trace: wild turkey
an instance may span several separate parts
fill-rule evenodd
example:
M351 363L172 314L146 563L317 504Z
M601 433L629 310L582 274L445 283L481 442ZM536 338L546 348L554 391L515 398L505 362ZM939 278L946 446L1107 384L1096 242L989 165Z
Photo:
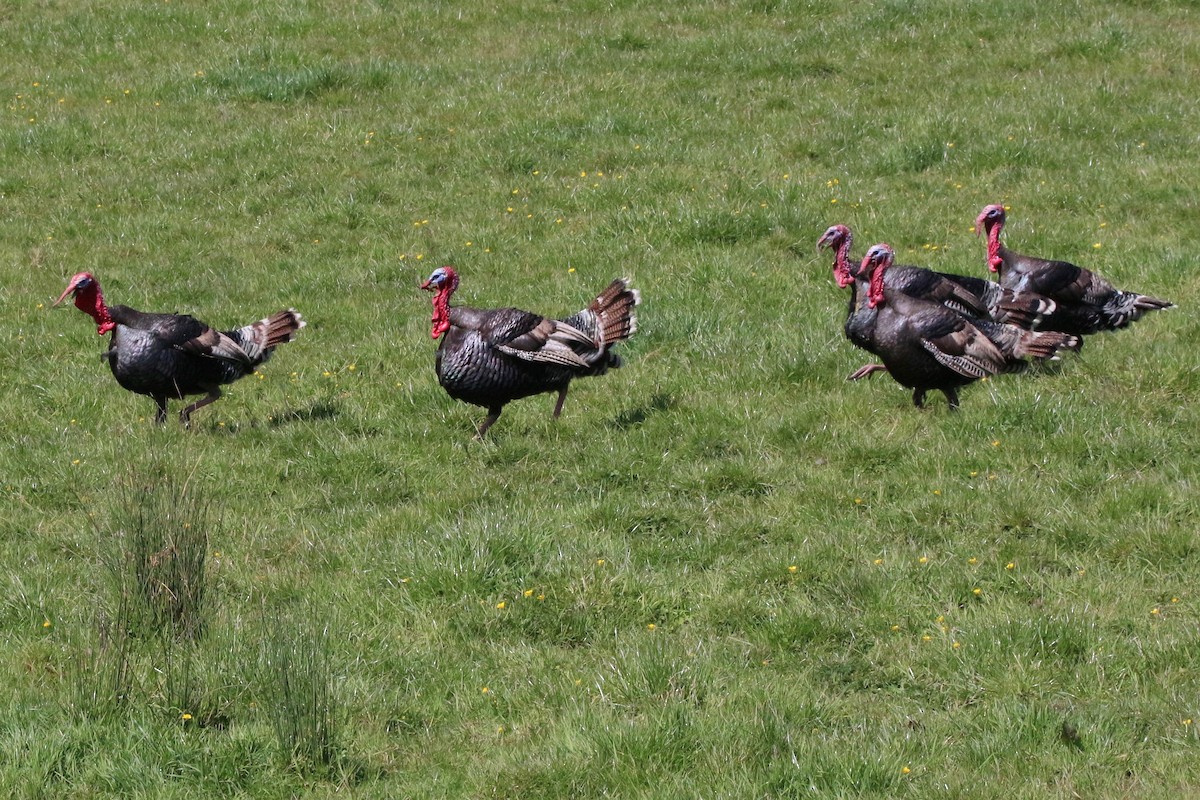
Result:
M858 281L850 268L849 255L853 235L846 225L836 224L827 229L817 242L817 249L830 248L834 250L833 277L839 288L849 287L851 291L844 331L846 338L857 347L871 352L871 332L876 312L866 306L867 293L865 280ZM864 365L846 378L851 381L858 380L880 371L888 371L884 364L870 363Z
M1026 329L1034 328L1044 315L1053 312L1055 302L1040 295L1008 290L991 281L948 273L941 273L913 266L891 265L884 278L885 286L914 298L938 303L975 321L1013 324ZM849 251L853 236L848 226L839 224L829 227L818 241L818 247L834 248L834 276L840 287L854 286L856 278L868 279L869 275L857 275L857 269L851 266ZM857 289L853 289L845 331L848 339L861 347L861 321L855 318L855 310L858 306ZM856 380L886 369L883 365L868 364L851 374L847 380ZM987 328L999 337L994 343L1003 348L1013 337L1005 335L1005 328Z
M859 270L860 291L867 294L856 323L863 327L871 351L880 357L895 380L913 391L914 406L923 407L927 390L939 390L945 395L951 409L959 407L958 388L986 376L1023 370L1027 365L1023 358L1051 358L1062 348L1078 348L1078 337L1058 332L1036 332L982 319L972 320L942 305L910 296L887 286L885 276L894 259L894 253L887 244L877 244L868 251Z
M204 397L180 410L182 425L189 425L192 412L217 400L221 395L220 387L250 373L269 358L275 347L291 340L306 323L294 309L286 309L242 328L221 333L189 315L144 313L123 305L106 306L98 281L88 272L74 275L54 306L73 294L76 307L93 317L98 326L97 334L113 333L105 356L118 383L127 390L152 397L157 406L156 423L165 423L168 400L203 393Z
M1035 292L1048 296L1057 302L1058 310L1047 317L1043 327L1080 335L1126 327L1148 311L1173 307L1173 303L1133 292L1118 290L1098 274L1064 261L1048 260L1019 254L1009 250L1000 241L1000 235L1007 218L1003 205L987 205L976 220L976 235L986 233L988 269L999 273L1000 285L1014 290Z
M436 269L420 287L433 292L432 339L443 337L437 351L435 364L439 382L453 398L488 409L488 415L476 431L480 440L499 417L507 402L545 392L558 391L553 417L559 417L572 378L604 374L609 369L621 366L621 358L610 348L636 333L636 307L641 300L638 291L630 288L627 280L616 279L585 309L561 321L513 308L485 309L449 306L450 298L460 283L455 269L447 266Z
M1049 298L1030 292L1018 292L981 278L938 272L914 266L894 265L887 271L886 286L914 297L939 303L970 317L1011 324L1030 330L1036 329L1044 315L1054 312L1055 302ZM856 269L850 265L849 251L852 234L846 225L834 225L829 228L818 242L818 247L835 247L835 276L840 273L851 280Z

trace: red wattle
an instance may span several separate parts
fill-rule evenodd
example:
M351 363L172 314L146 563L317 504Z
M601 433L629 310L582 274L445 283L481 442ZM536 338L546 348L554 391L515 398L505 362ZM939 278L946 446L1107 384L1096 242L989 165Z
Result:
M848 231L838 249L836 257L834 276L839 288L844 288L854 283L854 279L849 267L849 251L851 244L851 236Z
M869 307L873 309L884 302L884 270L883 266L879 266L872 272L869 283L868 300Z
M999 253L1000 247L998 227L992 227L988 232L988 237L987 250L989 270L992 272L998 272L1002 263L1002 259Z
M448 301L448 293L443 290L438 290L434 295L432 303L433 306L431 338L437 339L450 328Z
M833 274L834 278L839 288L844 288L854 283L854 279L851 275L849 270L844 264L840 263L835 267Z

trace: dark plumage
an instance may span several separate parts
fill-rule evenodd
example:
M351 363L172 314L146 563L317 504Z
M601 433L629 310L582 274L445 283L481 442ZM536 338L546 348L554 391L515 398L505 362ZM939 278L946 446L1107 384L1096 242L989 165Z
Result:
M441 338L435 363L439 381L451 397L488 409L488 416L478 428L477 437L482 438L509 401L556 390L558 394L553 416L559 417L572 378L599 375L622 364L611 346L630 337L636 330L636 309L640 295L623 280L614 280L587 308L561 321L513 308L485 309L449 306L450 298L460 282L454 268L447 266L435 270L421 288L434 291L432 338Z
M888 271L887 284L913 297L937 302L970 317L1005 324L1010 324L1028 330L1037 329L1045 315L1053 312L1056 305L1052 299L1030 292L1019 292L1005 288L994 282L979 278L948 273L941 273L914 266L897 266Z
M76 307L95 318L100 335L113 333L106 356L113 374L122 388L153 398L157 406L156 422L162 424L166 420L168 400L198 394L206 396L180 410L181 423L188 425L191 412L218 399L221 395L220 387L250 373L269 358L275 346L292 340L305 323L294 309L285 310L236 330L221 332L188 315L141 312L123 305L107 306L97 280L91 274L85 272L74 275L55 305L73 294Z
M928 390L942 391L952 409L959 407L958 388L986 376L1023 370L1027 365L1023 358L1051 358L1060 348L1078 348L1078 338L1058 332L1032 332L1010 325L980 319L972 320L940 304L910 296L887 286L885 275L895 256L888 244L877 244L868 251L858 273L858 302L847 325L855 328L855 335L866 342L866 348L881 358L888 371L899 384L913 389L913 403L921 408Z
M1054 311L1055 302L1040 295L1004 289L995 283L977 278L933 271L913 266L890 265L883 278L886 288L915 298L939 304L978 323L990 323L1033 329L1044 315ZM854 236L847 226L839 224L829 227L818 241L818 248L832 248L834 252L833 275L840 287L852 286L852 293L845 331L852 343L862 348L862 322L854 317L858 301L856 278L868 279L869 275L857 275L858 269L850 264L849 251ZM994 343L1004 349L1007 342L1011 348L1014 337L1006 334L1005 328L982 324L985 334L995 334ZM856 380L887 368L877 364L868 364L851 374L848 380Z
M1005 208L1000 205L989 205L984 208L976 221L976 233L987 235L987 255L989 271L998 272L1000 285L1014 290L1035 292L1052 298L1058 305L1057 311L1046 318L1043 327L1079 335L1124 328L1148 311L1170 308L1173 303L1133 292L1119 290L1098 274L1064 261L1049 260L1015 253L1000 243L1000 235L1006 220Z

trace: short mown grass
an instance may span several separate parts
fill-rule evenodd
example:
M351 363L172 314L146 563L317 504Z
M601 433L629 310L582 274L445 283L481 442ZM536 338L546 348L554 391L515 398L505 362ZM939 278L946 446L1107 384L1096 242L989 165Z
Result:
M0 337L0 495L2 690L0 793L17 797L1091 797L1182 797L1198 784L1197 412L1196 135L1200 31L1187 1L1014 3L763 1L539 4L159 2L109 1L87 8L22 1L0 10L0 208ZM841 337L846 303L814 241L834 221L857 231L856 254L887 240L905 262L983 275L983 249L970 224L987 202L1008 203L1010 246L1091 265L1118 284L1177 302L1121 333L1092 337L1077 358L967 387L958 415L937 399L921 412L889 377L844 381L866 359ZM558 422L550 395L511 404L483 444L470 439L483 411L451 401L436 383L423 277L445 262L463 275L456 302L570 314L618 275L642 289L639 334L623 348L624 369L574 385ZM73 273L97 274L110 301L152 311L185 311L226 329L294 305L310 325L260 370L195 415L193 430L152 426L152 402L115 386L90 319L50 305Z

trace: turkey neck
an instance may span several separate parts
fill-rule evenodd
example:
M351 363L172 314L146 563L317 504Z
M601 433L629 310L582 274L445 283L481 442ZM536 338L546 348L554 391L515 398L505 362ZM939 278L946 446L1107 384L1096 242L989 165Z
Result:
M874 307L868 302L871 296L870 281L865 278L857 278L851 285L852 294L850 304L850 310L851 314L860 314L869 311L874 311Z
M93 317L98 326L97 333L103 335L108 333L114 329L116 325L105 303L98 283L93 280L92 284L81 292L76 293L74 300L76 307Z

